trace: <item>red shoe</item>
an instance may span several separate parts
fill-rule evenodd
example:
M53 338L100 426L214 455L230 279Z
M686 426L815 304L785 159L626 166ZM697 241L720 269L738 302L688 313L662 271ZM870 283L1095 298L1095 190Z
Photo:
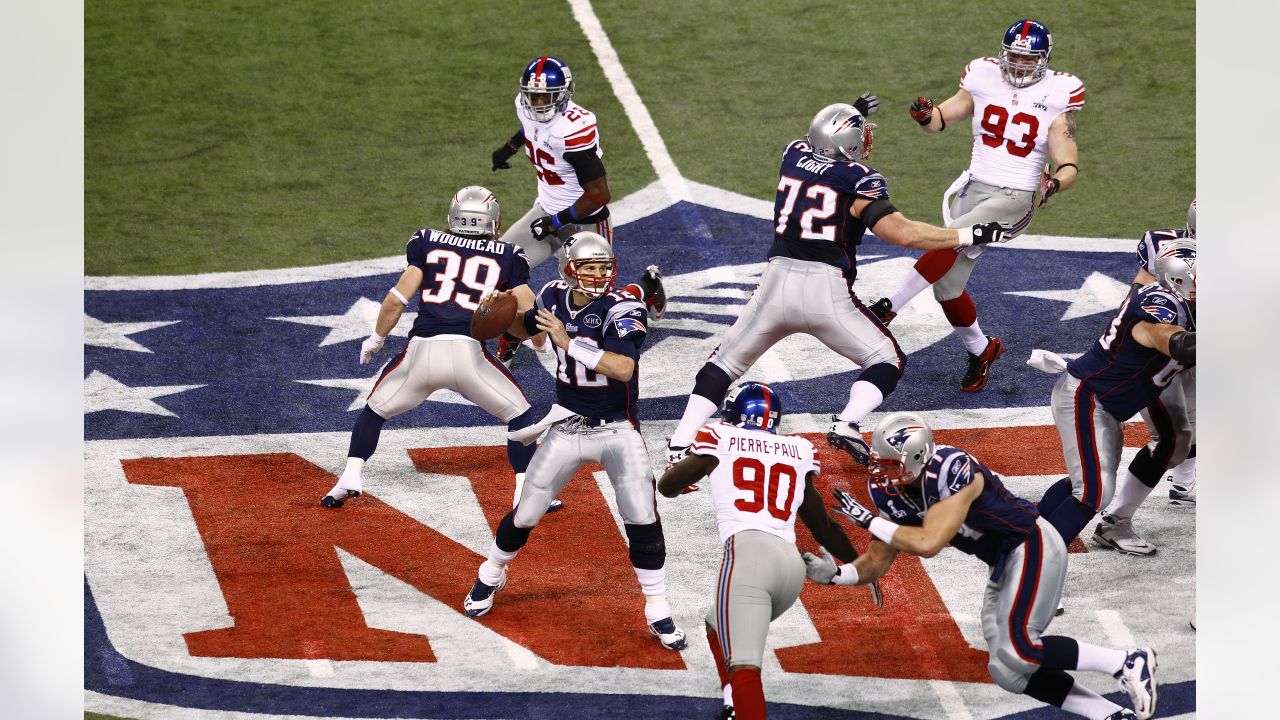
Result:
M522 341L518 339L509 339L505 334L500 337L497 352L497 359L509 368Z
M968 369L962 380L961 389L966 392L975 392L984 388L988 381L990 368L995 361L1002 356L1004 349L1003 343L999 338L987 335L989 343L980 355L968 354Z

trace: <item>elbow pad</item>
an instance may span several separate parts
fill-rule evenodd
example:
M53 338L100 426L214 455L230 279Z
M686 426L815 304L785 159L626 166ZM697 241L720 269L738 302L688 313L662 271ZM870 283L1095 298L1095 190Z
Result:
M1180 331L1171 336L1169 341L1170 357L1189 368L1196 365L1196 343L1194 331Z

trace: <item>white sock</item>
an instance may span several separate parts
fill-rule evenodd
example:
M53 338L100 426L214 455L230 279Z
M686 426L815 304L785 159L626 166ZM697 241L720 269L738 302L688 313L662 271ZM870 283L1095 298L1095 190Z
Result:
M523 344L540 353L545 353L551 350L548 337L544 332L525 340ZM541 342L536 341L540 336Z
M1076 682L1072 687L1062 706L1062 710L1083 716L1092 720L1103 720L1121 709L1122 707L1110 701L1093 691Z
M666 572L665 567L654 570L632 567L636 575L646 600L645 611L646 620L651 623L671 616L670 607L666 597Z
M671 447L681 447L691 445L697 433L718 410L718 406L709 399L697 394L690 394L682 419L673 433L670 442Z
M867 416L881 404L884 398L883 394L877 386L867 381L858 380L853 383L849 392L849 401L838 417L841 421L861 423Z
M1196 457L1191 457L1173 469L1172 476L1172 482L1189 488L1194 488L1196 480Z
M346 466L336 485L329 491L328 496L346 498L344 491L350 490L362 493L362 468L366 461L356 457L348 457Z
M1103 672L1113 676L1120 671L1127 656L1125 651L1094 645L1088 643L1077 641L1078 649L1077 670L1096 672Z
M898 290L890 296L891 308L894 312L900 312L916 296L931 284L913 268L907 274Z
M1148 487L1132 474L1129 470L1125 468L1118 481L1115 496L1104 513L1124 519L1131 519L1138 508L1151 492L1153 488Z
M515 488L513 502L513 508L517 505L520 500L525 480L525 473L515 473Z
M733 707L732 692L732 687L730 683L723 686L723 702L725 706Z
M510 553L508 558L497 563L493 558L495 552L501 555L509 555L497 549L496 544L491 549L490 554L490 558L483 562L479 569L478 574L479 579L484 583L491 586L496 586L499 582L503 572L510 559L513 559L516 553Z
M980 355L986 348L989 342L976 320L973 324L967 327L954 327L969 354Z

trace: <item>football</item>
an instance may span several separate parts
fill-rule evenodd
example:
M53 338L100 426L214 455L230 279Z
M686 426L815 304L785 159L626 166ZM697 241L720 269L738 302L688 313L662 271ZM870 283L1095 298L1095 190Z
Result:
M509 292L503 292L495 295L486 302L482 302L475 310L471 322L471 335L475 338L482 341L498 337L504 333L515 318L517 310L517 302L515 296Z

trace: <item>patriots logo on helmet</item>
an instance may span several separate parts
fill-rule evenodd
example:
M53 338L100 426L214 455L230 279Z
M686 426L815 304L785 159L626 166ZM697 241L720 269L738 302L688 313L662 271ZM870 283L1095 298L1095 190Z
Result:
M1142 310L1159 322L1167 324L1175 322L1177 318L1177 314L1175 310L1161 305L1143 305Z
M914 433L926 428L922 425L907 425L897 430L891 434L885 437L885 441L891 446L901 452L904 445Z
M614 324L619 336L624 337L628 334L634 331L646 332L646 327L642 321L636 318L625 317L616 320Z

